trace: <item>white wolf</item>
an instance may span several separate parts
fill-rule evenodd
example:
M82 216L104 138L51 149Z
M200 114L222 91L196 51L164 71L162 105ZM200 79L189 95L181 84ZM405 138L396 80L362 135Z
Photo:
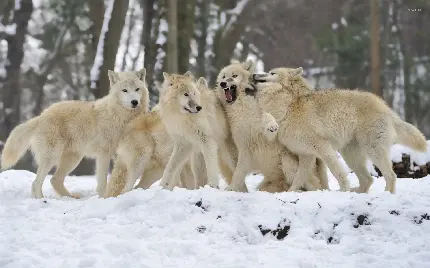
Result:
M257 87L257 97L260 107L272 114L281 126L277 131L277 139L286 147L299 155L300 169L292 186L296 189L300 187L307 172L306 167L314 161L315 157L320 157L327 165L340 184L340 191L349 191L350 187L346 174L339 163L335 151L339 151L348 165L356 174L361 185L354 190L360 192L368 192L373 180L366 168L365 162L368 156L381 171L386 181L385 190L395 194L396 186L396 178L389 155L390 148L395 142L403 144L415 150L423 152L427 150L427 142L422 133L414 126L405 122L387 106L383 100L371 93L354 90L329 90L313 91L306 81L302 76L303 68L294 69L284 68L276 68L265 74L254 74L254 79L258 82Z
M79 163L83 157L96 157L96 175L98 184L97 191L99 195L103 196L105 189L110 160L115 156L117 144L127 123L140 114L147 111L149 103L148 91L145 85L145 69L134 72L124 72L116 73L109 70L110 90L108 95L94 102L86 101L65 101L54 104L47 108L38 116L16 127L11 133L5 144L1 159L2 170L14 166L30 146L38 166L36 178L32 185L32 196L36 198L43 198L42 187L45 178L53 166L57 167L56 171L51 179L51 183L56 192L61 196L77 197L71 195L64 186L64 179Z
M209 186L217 188L219 183L219 157L222 157L230 169L234 170L236 159L235 155L236 153L234 145L230 138L230 134L223 110L213 91L209 90L207 86L206 80L202 77L195 83L190 72L188 72L183 75L163 73L164 77L164 81L160 91L160 114L167 131L171 135L174 145L173 152L163 174L161 184L164 188L171 189L176 185L177 174L192 154L192 152L194 156L191 162L193 172L198 180L206 177L201 168L202 157L198 157L200 152L203 154Z
M276 141L271 142L266 138L262 127L267 125L266 119L258 105L255 96L255 90L248 86L256 65L252 62L248 61L243 63L235 63L225 67L220 72L217 79L217 88L218 96L222 103L225 109L228 122L230 126L233 138L238 150L238 160L236 169L233 176L232 182L227 190L246 191L246 187L244 181L246 176L254 171L260 171L264 176L264 180L258 189L272 192L285 191L289 189L298 168L298 158L288 150L283 145ZM305 177L305 188L308 190L323 189L328 189L328 185L326 167L319 159L316 164L314 163L308 166L313 176ZM268 127L272 131L276 129L276 124Z
M142 177L139 183L136 187L146 189L162 177L165 168L173 151L173 142L164 125L159 114L158 104L151 112L140 115L129 123L124 131L124 135L119 143L117 151L117 156L114 163L114 168L106 190L105 197L116 197L122 192L126 192L131 190L139 176L143 173ZM191 170L190 164L188 162L182 171L180 178L182 186L188 189L193 189L197 186Z

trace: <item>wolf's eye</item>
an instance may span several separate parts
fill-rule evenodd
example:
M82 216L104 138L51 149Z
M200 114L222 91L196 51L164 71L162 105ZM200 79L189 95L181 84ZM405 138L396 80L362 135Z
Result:
M189 94L188 93L184 93L184 96L189 96Z
M234 75L231 77L235 78L239 75Z
M173 86L173 83L170 83L170 86Z
M139 91L140 88L136 88L135 90L136 92Z
M224 74L222 78L225 79L225 75Z
M270 72L271 75L275 75L275 73L274 72Z
M128 92L127 89L123 89L122 91L124 92Z

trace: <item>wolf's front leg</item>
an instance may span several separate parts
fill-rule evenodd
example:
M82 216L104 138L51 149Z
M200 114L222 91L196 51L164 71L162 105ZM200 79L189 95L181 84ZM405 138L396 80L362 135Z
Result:
M96 159L96 170L97 186L97 190L99 197L104 197L106 188L108 172L109 172L110 157L108 153L102 153L101 155L100 153Z
M270 113L264 112L262 115L263 132L266 137L269 141L273 141L275 140L277 135L277 131L279 127L278 122L277 124L276 120Z
M252 167L251 166L250 152L243 152L239 151L238 159L236 168L234 172L232 181L230 185L225 189L229 191L247 192L247 188L245 183L245 179L247 175L251 172Z
M289 192L296 191L298 191L305 185L306 179L307 181L309 177L313 175L310 170L315 165L316 157L313 155L298 155L299 161L299 166L297 172L295 176L292 184L288 191ZM316 190L312 188L308 190Z
M207 177L207 173L204 159L202 153L199 151L195 151L192 153L191 162L191 169L196 182L196 188L203 187L207 184L208 180Z
M163 173L163 176L161 180L160 184L163 188L171 190L178 184L179 176L179 171L181 171L183 167L189 158L192 151L192 147L191 144L180 141L174 141L175 143L173 150L168 163Z
M220 172L218 162L218 148L216 142L212 140L208 140L205 144L202 144L201 149L205 160L208 179L208 185L211 187L215 188L219 188L219 180Z

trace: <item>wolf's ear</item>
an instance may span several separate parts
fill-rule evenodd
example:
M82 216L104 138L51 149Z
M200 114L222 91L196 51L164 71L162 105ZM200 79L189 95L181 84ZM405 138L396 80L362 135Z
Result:
M253 73L255 70L255 62L251 60L248 60L244 62L243 61L242 65L244 69L248 71Z
M299 67L295 69L293 73L294 76L301 76L303 73L303 68L301 67Z
M116 83L120 80L118 73L114 72L115 71L108 70L108 76L110 81L110 85L112 85Z
M134 72L139 79L144 82L145 82L146 70L145 68L140 69L142 70L136 71Z
M169 74L165 72L163 72L163 76L165 80L169 79L170 78L170 74Z
M197 81L197 86L199 87L203 87L207 88L208 86L208 84L205 78L204 77L200 77Z
M188 72L184 73L184 76L191 78L192 78L192 73L190 71L186 71Z

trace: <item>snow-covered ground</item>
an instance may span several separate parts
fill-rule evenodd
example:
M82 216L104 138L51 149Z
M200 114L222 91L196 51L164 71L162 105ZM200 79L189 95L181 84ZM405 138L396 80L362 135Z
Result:
M334 191L272 194L253 191L261 179L259 175L247 177L247 183L253 192L244 194L206 188L193 191L177 188L172 192L160 189L156 184L149 190L135 190L117 198L99 199L95 194L96 183L94 177L67 177L66 188L86 196L79 200L57 197L47 179L43 188L46 198L41 200L30 199L30 187L35 175L29 172L12 170L0 173L0 267L16 268L47 267L188 267L204 268L217 267L347 267L409 267L413 268L430 267L430 185L430 176L417 180L399 178L397 194L393 195L383 192L385 181L377 178L369 194L343 193ZM356 186L358 182L354 174L349 174L352 186ZM338 188L336 181L331 177L330 184L333 191ZM261 235L269 230L280 230Z

